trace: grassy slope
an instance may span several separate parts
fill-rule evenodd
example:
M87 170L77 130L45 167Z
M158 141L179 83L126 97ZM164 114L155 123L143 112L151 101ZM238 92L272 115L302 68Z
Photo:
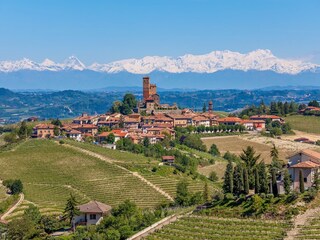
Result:
M48 212L55 211L60 212L63 208L66 200L70 193L74 194L81 203L91 199L95 199L114 206L127 199L134 201L141 207L153 207L166 200L164 197L152 188L127 172L113 165L59 145L51 141L43 140L30 140L17 147L14 151L0 153L0 169L6 169L0 172L0 178L4 179L15 178L21 179L24 185L26 200L30 201L38 205L43 211Z
M285 121L289 123L293 129L305 132L311 133L320 134L320 117L312 116L293 115L285 118Z

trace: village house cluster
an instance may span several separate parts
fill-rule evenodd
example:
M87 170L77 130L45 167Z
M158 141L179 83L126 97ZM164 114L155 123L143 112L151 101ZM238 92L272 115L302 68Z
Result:
M175 137L175 127L180 127L185 128L189 126L197 127L201 126L208 127L223 125L231 126L242 125L248 131L261 131L265 129L267 119L274 121L278 121L282 123L283 121L280 117L272 115L259 115L250 117L250 119L243 119L236 117L227 117L221 118L213 112L213 102L209 100L207 112L196 112L190 109L180 109L175 105L161 104L159 95L155 84L150 84L150 77L143 77L143 98L138 104L136 113L125 115L118 113L109 113L91 116L85 113L80 116L75 118L71 123L65 124L57 130L65 136L80 141L84 140L87 137L93 137L98 143L104 143L110 134L114 134L115 142L122 138L129 138L135 143L140 143L144 138L148 138L151 144L157 143L165 138L165 136ZM40 138L47 138L54 137L57 126L50 124L41 123L35 126L33 137ZM109 131L101 131L101 129L109 129ZM206 132L211 132L207 128Z

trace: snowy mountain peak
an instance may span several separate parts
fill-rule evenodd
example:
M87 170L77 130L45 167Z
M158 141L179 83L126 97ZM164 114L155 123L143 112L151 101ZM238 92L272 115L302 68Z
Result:
M319 71L320 66L318 65L298 60L292 60L277 58L269 49L258 49L244 54L227 50L221 51L213 51L207 54L199 55L187 54L176 58L165 56L147 56L140 59L127 59L104 64L95 63L87 67L75 56L71 56L62 63L56 63L46 58L42 63L34 62L26 58L16 61L0 61L0 72L10 72L22 70L47 71L59 71L78 70L76 71L89 70L110 73L127 72L137 74L147 74L155 71L159 71L171 73L193 72L198 73L212 73L224 70L234 70L247 71L251 70L264 71L273 71L278 73L295 74L305 71Z
M86 67L78 58L74 56L71 56L66 59L65 58L64 65L65 69L69 69L78 70L82 71L82 70L86 69Z

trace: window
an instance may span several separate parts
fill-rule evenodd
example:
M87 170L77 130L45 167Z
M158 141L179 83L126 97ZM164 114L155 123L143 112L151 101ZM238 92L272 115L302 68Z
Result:
M96 214L90 214L90 220L96 220Z
M306 183L307 182L307 178L304 178L304 182Z

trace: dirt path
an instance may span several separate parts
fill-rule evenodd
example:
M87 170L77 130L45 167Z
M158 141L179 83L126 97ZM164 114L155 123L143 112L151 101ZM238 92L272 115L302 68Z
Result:
M17 203L11 207L8 211L3 214L0 219L1 222L6 222L5 218L6 220L6 216L7 217L23 202L24 198L24 194L22 193L19 194L20 197Z
M291 230L287 232L287 237L284 239L287 240L294 240L298 235L300 230L300 226L302 226L306 224L309 219L313 217L318 215L320 212L320 207L312 209L309 209L304 213L300 215L296 216L296 217L294 220L294 226Z
M67 144L63 144L64 148L65 147L71 148L75 150L91 156L114 165L115 166L125 171L130 173L134 176L140 179L140 180L148 185L171 201L174 201L174 199L167 193L163 190L146 179L141 175L137 172L133 172L124 167L120 166L115 163L118 162L109 158L94 152Z

